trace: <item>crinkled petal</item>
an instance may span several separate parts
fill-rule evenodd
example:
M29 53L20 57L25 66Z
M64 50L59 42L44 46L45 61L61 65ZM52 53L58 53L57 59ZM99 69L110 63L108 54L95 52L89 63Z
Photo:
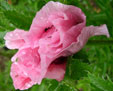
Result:
M18 63L13 63L11 67L11 73L10 74L13 80L13 82L15 89L17 89L24 90L30 88L32 85L37 84L31 80L27 75L27 73L26 75L21 67Z
M66 65L65 63L63 64L51 64L48 68L47 72L45 76L46 78L55 79L59 81L61 81L64 77Z
M109 33L106 25L105 24L101 26L93 26L85 27L82 31L80 35L78 37L76 42L74 42L69 46L63 50L62 51L59 55L60 56L68 56L73 54L77 52L82 49L87 42L90 37L98 35L107 35L105 36L109 37Z
M36 48L34 49L28 48L20 50L12 57L12 61L14 62L18 61L17 62L20 66L22 70L23 68L24 73L26 73L29 78L33 81L38 82L36 83L40 83L40 81L41 81L43 77L41 78L40 70L41 72L40 63L40 57L38 53L38 49Z
M66 31L73 26L77 26L76 25L79 27L77 24L81 23L82 29L85 25L86 19L86 17L82 11L81 10L81 9L71 5L65 5L58 2L55 2L51 1L49 2L38 12L37 13L34 19L33 20L32 24L30 28L30 33L32 37L32 44L35 44L33 43L36 39L38 42L38 39L40 39L44 33L45 28L51 27L52 25L56 28L54 29L58 29L60 31L60 35L61 37L64 35L61 33L65 33L65 31ZM74 30L77 31L81 31L79 30ZM63 41L63 38L61 38L62 39Z

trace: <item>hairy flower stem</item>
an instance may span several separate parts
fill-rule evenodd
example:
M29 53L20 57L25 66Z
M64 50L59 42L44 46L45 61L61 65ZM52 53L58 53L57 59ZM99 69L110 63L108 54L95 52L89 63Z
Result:
M113 40L89 40L87 44L88 45L113 45Z

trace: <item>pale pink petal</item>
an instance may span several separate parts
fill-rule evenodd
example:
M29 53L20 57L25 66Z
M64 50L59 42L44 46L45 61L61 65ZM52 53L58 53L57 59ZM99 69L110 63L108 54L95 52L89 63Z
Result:
M73 54L81 50L87 42L90 37L98 35L107 35L105 36L109 37L109 33L106 25L105 24L101 26L92 26L86 27L82 30L81 34L77 37L77 41L72 43L72 44L63 50L62 51L59 55L62 56L68 56Z
M6 47L8 47L10 49L18 49L23 46L25 42L24 38L26 37L27 32L23 30L17 29L11 32L9 32L5 35L4 39L6 40L5 43Z

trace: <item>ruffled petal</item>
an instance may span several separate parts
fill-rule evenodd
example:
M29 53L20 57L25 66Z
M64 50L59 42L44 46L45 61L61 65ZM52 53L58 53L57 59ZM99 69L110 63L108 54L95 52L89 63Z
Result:
M105 36L109 37L109 33L106 25L105 24L101 26L92 26L86 27L82 30L81 34L77 37L77 41L72 43L72 44L63 50L62 51L59 55L60 56L68 56L73 54L77 52L82 49L87 42L90 37L98 35L107 35Z
M25 74L23 70L19 64L17 63L13 63L11 67L11 71L10 74L13 80L13 82L15 89L17 89L24 90L29 88L33 86L31 85L37 84L31 80L27 75L28 74Z
M85 25L86 21L86 17L82 11L81 10L81 9L71 5L65 5L58 2L55 2L51 1L49 2L38 12L37 13L34 19L33 20L32 24L30 28L30 34L32 37L32 44L36 44L33 42L36 40L38 41L42 36L45 32L44 30L49 27L54 26L55 28L54 32L56 29L59 30L60 35L62 40L63 40L62 36L64 36L64 33L73 26L76 26L77 25L77 27L81 27L79 26L78 26L80 22L82 27L82 29ZM77 31L81 31L79 30L74 30Z
M47 74L46 72L45 78L55 79L59 81L63 80L65 72L66 64L65 63L63 64L52 64L48 67Z
M38 53L38 49L36 48L34 49L28 48L20 50L12 57L12 61L15 62L17 62L21 68L24 72L25 73L26 73L29 78L33 81L39 83L41 82L39 81L41 81L43 77L41 77L41 72L40 61L40 57Z
M18 49L22 47L24 45L25 41L26 40L24 40L27 34L27 32L23 30L17 29L11 32L9 32L5 35L4 39L6 40L5 43L6 47L8 47L10 49Z

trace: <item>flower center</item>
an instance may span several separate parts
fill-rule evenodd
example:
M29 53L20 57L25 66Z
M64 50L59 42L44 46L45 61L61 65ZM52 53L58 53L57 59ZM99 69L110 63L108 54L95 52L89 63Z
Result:
M56 59L50 64L57 64L55 65L59 64L63 64L67 61L67 57L60 57Z
M54 26L52 24L52 26L45 28L44 31L46 32Z

